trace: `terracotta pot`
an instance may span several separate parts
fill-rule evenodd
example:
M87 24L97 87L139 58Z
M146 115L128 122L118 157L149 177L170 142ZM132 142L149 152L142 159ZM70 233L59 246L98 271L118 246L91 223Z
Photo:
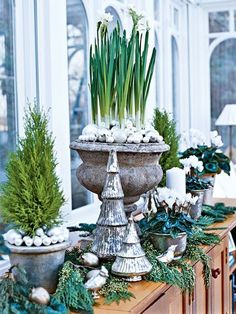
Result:
M6 246L10 249L11 253L9 256L11 265L15 265L19 264L25 269L30 285L36 287L43 287L50 293L54 293L56 289L58 277L58 272L59 268L63 265L64 261L65 253L66 249L70 246L68 241L61 243L48 246L33 247L19 246L10 245L8 242ZM18 273L16 269L13 272L15 277L18 278Z
M177 245L174 255L175 257L179 257L182 256L186 249L187 243L187 234L184 232L180 233L179 234L176 238L172 238L170 234L156 233L150 233L150 238L155 248L163 252L164 252L172 245Z
M169 146L164 143L158 143L122 144L110 144L95 142L85 142L75 141L71 143L70 148L77 151L83 163L77 168L77 175L78 179L82 185L92 192L98 194L99 197L104 187L106 176L106 170L109 152L113 149L116 150L120 169L120 175L122 187L124 194L124 202L126 206L126 210L134 204L140 197L140 195L150 190L158 184L162 177L163 173L159 163L158 163L162 153L169 150Z

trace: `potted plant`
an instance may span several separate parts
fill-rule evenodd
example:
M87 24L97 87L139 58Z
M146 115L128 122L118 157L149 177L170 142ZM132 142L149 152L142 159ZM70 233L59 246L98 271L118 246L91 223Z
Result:
M133 26L130 36L125 29L122 33L118 22L112 32L108 33L108 25L113 16L105 13L97 25L97 36L90 50L90 86L92 109L92 119L93 123L85 127L80 137L70 145L71 149L76 150L82 159L82 163L77 170L77 176L82 185L100 196L105 183L107 161L109 152L113 149L117 151L120 169L121 181L125 197L124 202L127 207L132 208L134 203L139 199L140 195L151 189L161 181L162 171L158 163L161 154L170 148L163 141L163 137L150 125L145 125L145 112L148 94L154 67L156 52L154 47L149 61L148 62L149 40L149 29L143 20L143 16L138 14L130 7L129 12L133 22Z
M197 202L196 203L191 205L190 210L189 212L191 217L194 219L198 219L201 215L202 207L204 196L205 190L208 190L210 187L209 183L205 182L203 179L199 178L198 173L202 172L203 170L203 162L199 160L198 159L195 155L192 155L188 158L180 159L180 162L184 167L186 174L186 191L191 193L193 196L197 196L198 198Z
M1 215L5 223L9 223L13 228L4 235L7 247L11 250L10 258L11 264L21 264L25 269L29 278L29 282L35 286L41 286L45 288L50 292L54 292L57 281L57 272L60 265L63 264L65 251L68 246L68 230L60 226L61 222L60 215L60 208L65 202L59 179L56 174L56 167L57 163L53 152L54 141L51 134L48 130L48 121L46 115L40 112L35 103L35 105L26 111L25 120L25 137L19 140L17 150L10 156L6 170L7 176L7 182L1 187L0 200Z
M188 143L189 147L180 153L180 158L188 158L193 155L197 157L199 161L201 161L203 166L202 170L198 172L198 176L208 183L210 187L208 190L205 190L204 197L204 203L211 204L212 197L213 193L214 181L215 175L221 173L222 170L229 175L230 173L230 159L218 149L223 145L221 138L217 131L212 131L210 135L211 138L210 145L206 145L206 140L202 133L197 130L191 130Z
M150 238L156 248L164 252L172 245L177 245L175 252L175 256L182 256L186 248L187 240L187 235L192 235L195 222L188 214L190 205L196 203L198 197L192 197L190 193L183 195L178 194L176 191L165 187L163 188L157 188L153 195L154 203L155 205L152 209L139 223L140 228L142 233Z

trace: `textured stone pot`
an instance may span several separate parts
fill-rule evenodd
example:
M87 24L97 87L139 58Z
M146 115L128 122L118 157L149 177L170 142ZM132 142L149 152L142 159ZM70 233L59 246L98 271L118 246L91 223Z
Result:
M43 287L50 293L55 292L57 284L59 267L64 263L65 251L69 246L69 242L65 242L48 246L33 247L35 246L29 247L21 246L19 247L6 243L6 246L10 249L11 253L9 256L10 258L11 265L15 265L20 264L26 271L27 275L30 285L37 287ZM12 270L17 279L18 274L17 270Z
M197 219L201 216L203 201L203 199L205 194L205 190L194 190L190 192L192 196L197 196L198 198L197 203L196 201L195 205L191 205L190 208L189 213L191 217L192 218L196 220Z
M150 238L155 248L163 252L167 250L171 245L177 245L174 255L175 257L179 257L182 256L186 249L187 243L187 235L184 231L183 233L179 233L179 235L175 238L173 238L169 235L171 234L155 233L150 233Z
M82 185L92 192L98 194L100 196L104 186L106 177L106 170L109 151L113 149L117 151L121 182L124 194L124 201L126 208L130 206L140 198L140 195L150 190L159 183L162 177L163 173L159 163L158 163L162 153L169 150L169 146L164 143L132 144L110 144L95 142L85 142L75 141L71 143L70 148L77 151L83 163L77 168L77 177Z

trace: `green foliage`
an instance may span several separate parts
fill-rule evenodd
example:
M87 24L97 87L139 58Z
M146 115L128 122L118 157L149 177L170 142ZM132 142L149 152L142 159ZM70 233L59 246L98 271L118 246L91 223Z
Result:
M202 214L204 218L206 216L212 218L213 222L220 222L224 221L227 217L227 215L234 214L236 210L236 207L226 206L222 203L218 203L213 206L204 204L202 208Z
M136 119L136 127L140 128L140 123L144 124L145 109L155 62L156 52L154 47L152 53L149 63L147 61L149 41L149 30L147 29L143 37L137 29L138 21L143 17L131 9L130 12L133 22L133 30L129 39L126 32L121 33L119 22L110 34L106 22L99 22L97 25L97 37L94 44L90 49L90 86L92 109L92 118L94 123L98 123L98 116L101 115L101 120L105 122L108 128L112 119L119 119L121 125L123 124L126 117Z
M187 192L189 192L199 190L204 190L209 188L209 184L205 182L205 181L201 179L197 176L191 176L187 175L186 178L186 188Z
M1 191L0 204L2 217L6 223L13 223L15 227L23 230L29 235L34 235L36 229L43 226L51 227L59 222L60 213L59 212L60 208L64 202L63 192L60 189L60 183L56 173L56 161L53 150L54 140L48 130L48 123L47 116L39 111L35 103L34 106L29 108L25 115L25 138L20 139L16 152L11 155L6 170L8 182L1 187Z
M128 290L129 284L122 279L110 275L106 283L98 293L104 297L105 297L105 303L108 304L114 303L115 301L118 305L121 300L125 301L131 299L131 297L136 297Z
M82 231L86 232L91 233L96 229L96 224L90 224L84 223L80 223L79 226L78 231Z
M213 146L209 147L205 145L201 145L196 148L189 148L183 152L181 154L181 158L187 158L192 155L195 155L199 160L203 162L203 166L204 168L202 172L197 174L200 174L198 175L213 174L217 174L221 172L222 171L226 172L229 176L230 172L230 160L227 156L222 153L217 151L218 149L217 147Z
M170 147L169 151L165 152L161 157L159 162L162 168L163 172L163 177L160 183L159 182L159 186L163 187L166 186L166 170L167 170L173 167L180 167L180 164L178 156L178 147L179 137L176 132L176 125L175 121L170 118L169 114L165 111L161 111L160 109L156 108L154 112L153 123L154 128L158 131L161 136L165 139L165 143L169 145Z
M93 313L93 306L94 302L90 292L84 287L83 280L83 275L81 274L79 269L75 269L71 262L67 261L63 266L63 267L59 274L59 280L58 284L57 289L54 295L55 299L64 304L71 310L76 311L84 311L87 313Z
M21 271L21 277L20 281L15 281L12 274L12 269L17 266L13 266L5 276L0 279L0 313L5 314L24 314L28 313L41 314L67 314L68 312L65 306L53 298L51 298L49 306L34 303L29 300L29 296L31 291L30 287L28 286L28 282L22 269L17 269Z
M192 291L194 287L195 279L195 274L193 268L185 262L186 263L179 261L175 261L170 264L166 264L157 260L157 256L162 252L157 251L154 247L149 241L145 241L143 247L145 251L146 255L148 259L152 265L152 269L150 273L145 278L148 280L156 282L163 282L179 287L183 291Z

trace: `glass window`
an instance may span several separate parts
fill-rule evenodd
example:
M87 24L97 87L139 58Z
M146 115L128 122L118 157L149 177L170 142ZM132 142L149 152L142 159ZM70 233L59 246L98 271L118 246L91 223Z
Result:
M14 9L12 0L0 1L0 183L6 179L4 170L7 162L9 152L13 151L15 149L16 141L16 119L15 96L15 80L14 57Z
M221 32L225 32L229 31L229 11L221 11L219 12L210 12L209 15L209 31L210 33Z
M236 9L234 12L234 28L236 32Z
M180 109L179 102L179 57L178 48L176 40L174 36L172 36L171 39L172 60L172 95L173 113L173 117L176 122L177 131L179 131L179 119L180 121L179 114L179 107Z
M179 10L176 8L174 8L173 15L173 22L175 23L173 23L176 29L178 30L179 28Z
M88 104L89 100L88 93L88 35L88 24L85 9L81 0L67 0L67 24L68 70L68 76L70 124L70 137L71 141L75 140L81 134L82 130L88 122ZM81 162L76 151L71 150L71 175L72 197L72 208L74 209L89 204L92 200L92 194L79 184L76 175L76 170L80 162Z
M121 32L122 30L122 25L121 20L117 12L112 6L108 6L105 10L106 13L110 13L113 17L112 23L111 21L108 26L108 31L110 34L115 27L116 27L118 21L121 28Z
M159 20L160 18L160 1L158 0L154 0L154 18L155 20Z
M211 56L210 63L211 87L211 128L215 130L215 122L221 112L223 108L226 104L236 104L236 59L235 55L236 47L236 39L232 39L228 39L220 43L214 50ZM228 127L224 126L222 127L218 127L219 131L222 136L225 147L228 147ZM233 128L233 144L236 148L236 128Z

